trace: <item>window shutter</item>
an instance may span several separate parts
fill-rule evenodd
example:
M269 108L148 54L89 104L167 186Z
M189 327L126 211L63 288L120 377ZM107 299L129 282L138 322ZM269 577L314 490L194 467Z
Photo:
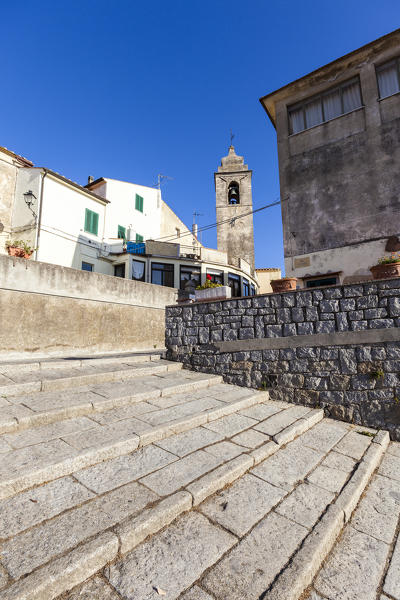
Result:
M98 221L99 217L98 213L92 212L92 233L96 235L98 234Z
M85 211L85 219L84 230L88 232L90 232L90 225L91 217L89 209L86 208Z

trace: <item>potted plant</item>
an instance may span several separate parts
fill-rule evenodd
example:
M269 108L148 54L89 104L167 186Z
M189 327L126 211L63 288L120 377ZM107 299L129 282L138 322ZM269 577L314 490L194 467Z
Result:
M400 277L400 254L398 251L397 253L393 252L390 256L385 256L379 259L378 260L378 264L371 267L370 270L372 273L374 279L382 279L389 278Z
M197 286L195 292L195 301L202 301L217 300L226 299L231 297L231 288L228 286L224 286L218 283L213 283L211 275L207 275L205 285Z
M272 289L274 293L278 293L297 289L296 288L297 282L297 277L286 277L279 279L274 279L270 281Z
M7 240L5 244L9 255L23 258L28 259L30 258L34 250L35 249L28 245L25 241L21 240Z

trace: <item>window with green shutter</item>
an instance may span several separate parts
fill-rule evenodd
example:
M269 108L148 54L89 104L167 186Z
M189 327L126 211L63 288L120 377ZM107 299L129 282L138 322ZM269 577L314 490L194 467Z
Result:
M143 212L143 197L139 196L141 195L136 194L135 205L136 210Z
M143 237L142 235L136 234L136 242L139 243L143 242Z
M122 238L125 242L126 238L126 228L122 226L118 225L118 233L117 237L120 238Z
M88 209L85 209L85 220L84 231L87 232L91 233L95 235L98 235L98 228L99 214L95 212Z

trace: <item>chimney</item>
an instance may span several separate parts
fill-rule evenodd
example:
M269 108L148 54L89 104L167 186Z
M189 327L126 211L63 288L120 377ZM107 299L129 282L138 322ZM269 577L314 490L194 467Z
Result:
M90 184L94 181L94 177L91 175L89 175L88 178L88 184Z

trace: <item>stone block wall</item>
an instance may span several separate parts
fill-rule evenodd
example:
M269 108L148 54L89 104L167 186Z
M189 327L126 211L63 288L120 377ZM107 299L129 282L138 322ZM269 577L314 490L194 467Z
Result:
M181 307L171 306L166 309L166 343L169 358L182 361L195 370L222 374L227 382L250 387L270 389L273 398L316 407L323 407L327 415L367 426L389 429L393 439L400 439L400 278L356 285L349 285L228 300L221 302L197 303Z

